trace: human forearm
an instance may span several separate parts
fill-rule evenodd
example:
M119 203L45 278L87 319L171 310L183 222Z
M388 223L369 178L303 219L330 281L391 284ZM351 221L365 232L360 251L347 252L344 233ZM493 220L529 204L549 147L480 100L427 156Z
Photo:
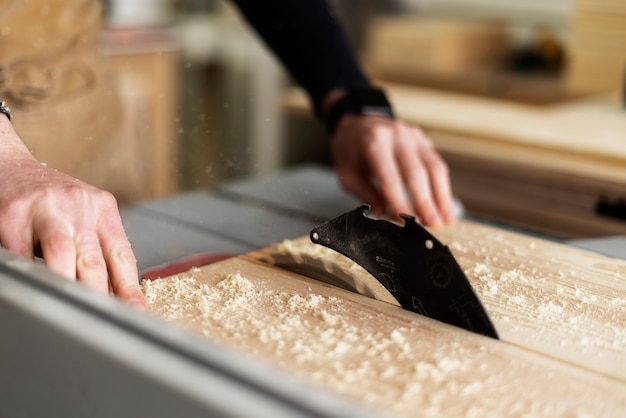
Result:
M15 130L12 124L6 116L0 114L0 163L5 164L11 161L16 161L24 159L29 160L36 160L32 155Z
M296 81L306 89L315 108L315 112L319 115L323 101L330 91L337 88L369 85L369 81L361 69L350 45L340 24L337 20L329 4L324 0L271 0L260 2L256 0L233 0L250 23L279 58Z

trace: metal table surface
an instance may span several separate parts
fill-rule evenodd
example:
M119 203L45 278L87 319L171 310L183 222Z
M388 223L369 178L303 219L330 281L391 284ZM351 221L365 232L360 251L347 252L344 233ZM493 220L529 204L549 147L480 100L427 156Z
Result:
M302 166L294 169L266 176L227 183L209 191L192 191L161 200L138 204L121 211L123 223L137 257L140 270L191 255L210 252L240 254L261 248L282 240L307 235L314 226L357 206L359 202L341 190L331 170L315 166Z
M341 189L332 170L325 167L304 165L270 175L236 181L224 184L211 191L192 191L161 200L143 203L122 210L123 223L137 257L140 271L155 266L193 255L205 253L219 253L240 254L262 248L281 240L308 235L311 228L324 221L356 207L360 203ZM614 257L626 258L626 237L615 236L562 242ZM538 235L542 238L554 240L556 238ZM513 229L502 225L496 226Z

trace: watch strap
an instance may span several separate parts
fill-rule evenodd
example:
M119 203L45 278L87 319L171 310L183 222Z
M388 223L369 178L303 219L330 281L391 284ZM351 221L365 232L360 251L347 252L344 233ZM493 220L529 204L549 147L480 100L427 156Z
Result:
M329 135L333 135L340 121L346 114L367 115L384 116L382 117L394 118L393 110L385 94L382 90L371 87L366 88L349 88L344 96L337 100L332 106L324 119Z

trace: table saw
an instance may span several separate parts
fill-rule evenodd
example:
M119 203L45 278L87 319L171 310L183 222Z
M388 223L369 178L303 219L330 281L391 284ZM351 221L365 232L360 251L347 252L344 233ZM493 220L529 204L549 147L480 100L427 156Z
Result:
M376 397L375 381L354 382L356 390L366 383L372 385L372 393L346 394L260 358L251 357L235 346L216 341L131 308L114 299L95 294L77 284L60 279L39 264L23 260L3 251L0 255L0 399L4 416L108 417L113 416L377 416L381 413L407 417L407 409L426 415L471 415L471 411L508 412L508 416L529 414L553 416L592 411L598 416L620 416L626 412L626 324L626 261L583 250L555 239L465 220L434 233L451 248L493 318L502 340L493 340L425 318L392 305L332 287L280 269L263 260L273 244L307 235L312 227L359 204L339 189L332 171L316 167L302 167L284 173L226 184L211 191L196 191L158 201L144 203L122 210L122 217L142 271L195 254L218 253L235 256L197 270L195 274L209 282L230 269L252 277L257 271L265 285L306 295L341 299L347 320L354 320L359 329L406 330L413 363L426 382L407 382L416 391L397 409L382 410L367 400ZM606 240L588 240L574 244L600 248ZM611 252L624 243L616 237Z

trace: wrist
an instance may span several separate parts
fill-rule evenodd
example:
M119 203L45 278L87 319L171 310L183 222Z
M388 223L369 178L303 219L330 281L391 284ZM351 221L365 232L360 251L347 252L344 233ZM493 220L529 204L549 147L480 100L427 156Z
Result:
M34 157L27 147L23 142L14 128L10 120L2 115L0 115L0 161L34 160Z
M337 101L339 100L347 94L347 88L338 88L330 91L325 97L322 103L321 108L321 119L324 120L326 119L329 112Z
M327 132L332 136L342 118L348 114L378 116L394 119L393 110L384 92L380 89L373 87L358 87L332 90L326 97L323 103L322 110L323 120L326 125Z

